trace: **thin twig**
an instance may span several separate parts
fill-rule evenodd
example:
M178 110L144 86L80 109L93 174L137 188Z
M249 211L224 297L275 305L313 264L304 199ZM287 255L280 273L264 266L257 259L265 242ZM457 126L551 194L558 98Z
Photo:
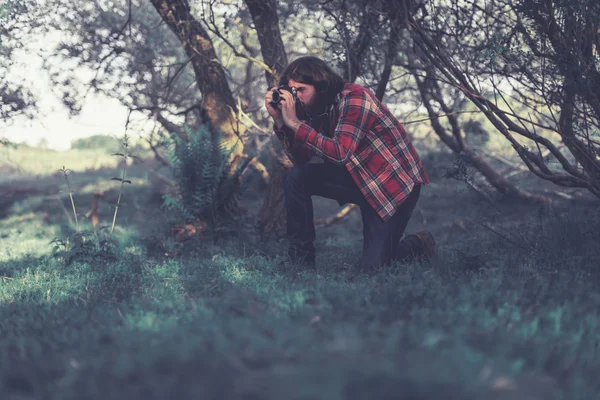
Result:
M204 21L206 23L207 29L218 37L232 50L233 54L237 57L244 58L256 64L265 70L269 73L274 76L279 76L271 68L262 61L256 58L242 53L238 51L235 47L220 31L215 21L215 17L213 8L211 3L209 6L210 14L210 25Z
M320 219L315 219L314 221L315 227L320 227L329 226L344 219L355 207L356 209L356 203L347 205L335 215L331 217Z
M523 246L519 244L502 234L498 232L492 228L488 226L477 221L474 221L474 222L488 230L504 239L513 244L517 246L522 248Z

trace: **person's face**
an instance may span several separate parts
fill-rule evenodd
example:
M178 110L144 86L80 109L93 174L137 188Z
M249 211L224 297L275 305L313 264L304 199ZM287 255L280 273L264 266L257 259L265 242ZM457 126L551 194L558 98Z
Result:
M315 110L318 106L318 94L315 87L311 85L303 83L291 79L287 82L289 87L295 87L297 90L297 96L300 101L310 110Z

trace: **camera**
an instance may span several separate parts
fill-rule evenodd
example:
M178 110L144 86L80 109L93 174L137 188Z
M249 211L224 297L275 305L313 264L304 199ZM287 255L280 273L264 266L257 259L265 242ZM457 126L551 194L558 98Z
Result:
M281 95L281 90L285 90L291 93L296 101L299 99L297 99L296 90L298 90L294 87L289 87L285 85L282 85L273 90L272 99L270 103L271 105L276 106L280 103L282 98Z

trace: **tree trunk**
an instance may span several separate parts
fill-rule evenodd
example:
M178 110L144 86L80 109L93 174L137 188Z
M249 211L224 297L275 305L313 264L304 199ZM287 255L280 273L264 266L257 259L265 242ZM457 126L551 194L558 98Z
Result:
M469 162L473 165L498 192L516 198L528 201L533 201L543 203L548 203L551 199L545 196L532 193L524 190L512 184L502 175L495 170L494 167L481 157L471 152L469 152L467 157Z
M201 109L205 120L210 122L210 129L213 134L220 130L223 135L223 144L229 147L234 147L230 160L243 156L243 143L239 137L243 134L244 126L237 121L237 107L223 68L219 61L210 37L199 21L192 16L188 0L150 0L163 20L176 35L183 45L186 53L191 61L199 90L202 96Z
M269 184L259 216L258 221L258 229L262 236L276 235L280 236L286 233L287 223L283 185L286 171L293 165L283 151L282 146L276 138L273 138L268 145L270 152L273 158Z
M251 14L256 30L260 45L262 56L265 63L275 74L265 71L268 86L277 86L279 78L279 74L287 67L287 58L279 28L279 20L277 12L277 4L275 0L244 0ZM258 219L258 230L263 235L275 234L280 236L286 232L286 218L283 187L285 172L292 164L283 151L282 146L274 135L268 145L273 158L271 165L270 178L265 197Z

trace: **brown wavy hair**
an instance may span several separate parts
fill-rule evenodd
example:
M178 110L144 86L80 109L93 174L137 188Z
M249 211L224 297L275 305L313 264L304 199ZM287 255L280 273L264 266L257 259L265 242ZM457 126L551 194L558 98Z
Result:
M312 56L304 56L295 60L288 65L283 72L279 82L280 85L287 85L290 79L306 84L314 86L318 93L324 95L325 104L331 103L336 95L342 90L346 82L343 78L339 75L324 61L319 58Z

